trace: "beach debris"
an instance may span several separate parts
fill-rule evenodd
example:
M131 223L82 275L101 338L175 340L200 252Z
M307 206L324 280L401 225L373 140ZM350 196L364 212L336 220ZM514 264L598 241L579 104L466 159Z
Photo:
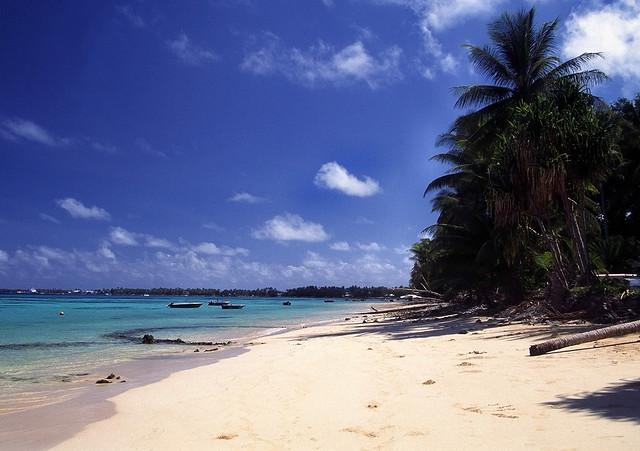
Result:
M529 349L530 356L537 356L566 347L593 341L635 333L640 331L640 320L630 322L606 327L586 332L578 333L563 337L556 338L537 344L531 345Z
M219 440L231 440L237 437L239 435L235 434L222 434L216 437Z
M432 385L436 383L434 380L430 379L422 383L424 385Z
M460 334L468 334L469 332L468 330L464 329L461 330L457 333Z

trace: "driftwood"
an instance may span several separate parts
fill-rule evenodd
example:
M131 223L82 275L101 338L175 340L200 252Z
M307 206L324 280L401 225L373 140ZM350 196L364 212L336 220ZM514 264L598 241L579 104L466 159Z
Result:
M621 336L633 333L640 332L640 320L611 326L586 332L573 334L565 337L556 338L542 343L533 345L529 347L530 356L535 356L566 347L606 338Z

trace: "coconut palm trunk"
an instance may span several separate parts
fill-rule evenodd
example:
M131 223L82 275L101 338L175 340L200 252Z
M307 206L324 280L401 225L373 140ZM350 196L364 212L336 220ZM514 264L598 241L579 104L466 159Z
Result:
M579 333L563 337L556 338L539 344L531 345L529 351L531 356L536 356L544 354L548 352L575 345L607 338L615 337L640 332L640 320L632 322L610 326L586 332Z

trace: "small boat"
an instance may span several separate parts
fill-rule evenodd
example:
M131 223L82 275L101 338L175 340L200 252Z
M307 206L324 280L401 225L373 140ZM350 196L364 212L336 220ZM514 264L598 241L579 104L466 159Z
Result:
M221 307L223 309L241 309L245 307L245 305L243 304L234 304L228 303L226 304L222 304Z
M329 303L336 302L332 299L325 299L324 301L325 303Z
M230 304L230 301L227 300L223 301L213 301L213 300L208 303L209 306L219 306L226 305Z
M203 303L195 302L171 302L168 306L168 307L173 308L199 308L202 304Z
M290 306L291 304L291 302L289 301L284 301L282 304L285 306Z

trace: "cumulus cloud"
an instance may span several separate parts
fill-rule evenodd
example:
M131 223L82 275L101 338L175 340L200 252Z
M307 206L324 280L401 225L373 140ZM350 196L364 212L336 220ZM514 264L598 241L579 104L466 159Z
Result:
M6 251L0 250L0 263L4 263L8 262L9 258L9 255Z
M172 52L184 63L190 65L198 65L204 62L211 61L215 61L219 60L219 56L213 52L202 48L192 43L185 33L181 33L179 37L175 40L169 41L167 43L168 49Z
M344 241L333 243L329 246L331 250L343 251L349 251L351 248L348 242Z
M272 239L278 241L291 241L318 242L327 240L329 236L324 230L323 226L319 224L305 221L298 215L287 213L284 215L279 215L265 222L264 226L257 230L253 231L252 236L258 239Z
M620 76L625 82L625 91L630 95L636 92L640 87L640 2L632 0L620 0L604 5L598 5L592 9L574 11L565 23L565 33L562 51L565 58L571 58L586 52L602 52L604 59L596 62L597 67L601 69L610 76Z
M286 48L278 37L272 34L266 34L266 43L259 49L248 53L242 63L241 68L246 71L261 75L279 74L296 83L311 87L326 84L340 85L345 83L364 82L373 90L402 78L399 66L401 54L400 48L396 46L390 46L373 56L365 47L364 43L359 40L341 49L337 49L321 40L316 46L303 50L296 48Z
M345 168L334 161L323 165L315 176L314 183L318 186L324 188L337 190L351 196L366 197L374 195L382 191L377 181L367 176L361 179L353 175Z
M264 202L266 199L251 194L246 192L237 193L228 199L229 201L234 202L254 204Z
M87 219L106 220L110 220L110 214L105 210L96 206L87 207L81 202L72 198L66 198L55 201L59 206L70 214L74 218Z
M4 120L0 132L5 139L17 142L24 141L32 142L51 147L55 147L63 145L69 144L70 140L66 138L58 138L37 124L31 121L18 118Z

